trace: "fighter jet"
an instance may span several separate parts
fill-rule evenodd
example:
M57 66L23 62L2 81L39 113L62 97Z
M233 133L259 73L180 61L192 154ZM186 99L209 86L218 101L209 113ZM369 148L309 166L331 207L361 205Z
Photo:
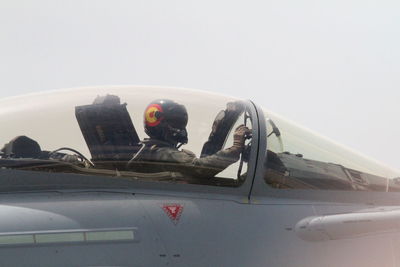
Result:
M325 266L355 267L400 266L400 172L383 165L293 123L251 101L207 92L176 88L136 86L115 86L68 89L3 99L0 105L0 266L175 266L262 267L271 266L318 267Z

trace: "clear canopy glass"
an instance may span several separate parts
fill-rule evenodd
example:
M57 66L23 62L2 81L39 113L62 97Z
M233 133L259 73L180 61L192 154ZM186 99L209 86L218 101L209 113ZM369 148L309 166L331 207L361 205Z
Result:
M1 125L0 140L4 145L0 159L0 167L34 171L77 173L81 174L114 176L161 181L176 181L186 183L201 183L234 186L240 185L246 177L247 164L242 153L232 153L235 128L246 123L251 130L252 118L247 118L247 103L238 99L205 92L172 88L137 86L93 87L56 91L11 98L0 100L0 121ZM147 149L151 152L154 145L158 154L165 153L156 159L142 158L149 136L145 131L147 110L148 123L156 117L153 109L145 110L153 100L170 100L186 108L188 119L186 128L188 140L187 144L152 143ZM183 130L175 126L171 120L157 131ZM250 141L251 134L243 144L243 150ZM163 156L173 154L174 158ZM175 131L169 133L175 135Z
M265 181L274 188L297 189L320 189L374 191L400 191L400 172L362 155L317 134L264 109L264 113L267 123L267 153L268 161L266 162Z

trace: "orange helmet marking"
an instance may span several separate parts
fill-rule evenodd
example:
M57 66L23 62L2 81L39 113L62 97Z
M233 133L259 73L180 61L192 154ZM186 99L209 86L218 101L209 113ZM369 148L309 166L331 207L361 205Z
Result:
M162 108L160 105L156 104L152 104L148 106L145 112L145 124L151 127L157 126L161 121L164 118L157 118L156 116L156 112L163 112Z

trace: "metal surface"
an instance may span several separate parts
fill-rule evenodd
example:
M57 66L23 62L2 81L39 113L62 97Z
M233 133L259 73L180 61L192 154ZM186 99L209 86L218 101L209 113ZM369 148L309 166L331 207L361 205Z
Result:
M277 189L270 187L264 180L267 140L265 116L260 108L248 102L253 120L253 139L246 181L240 187L228 187L192 184L145 181L117 177L0 169L0 266L180 266L262 267L271 266L318 267L325 266L355 267L400 266L400 226L399 222L400 198L398 193L358 191Z

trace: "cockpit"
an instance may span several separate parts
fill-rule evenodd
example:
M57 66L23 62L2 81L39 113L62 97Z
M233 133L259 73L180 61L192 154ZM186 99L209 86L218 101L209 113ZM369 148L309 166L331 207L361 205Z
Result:
M0 100L0 143L0 171L5 170L54 175L63 174L96 177L106 177L121 180L236 187L240 187L246 183L250 189L254 181L263 180L257 184L268 190L291 189L395 192L400 191L400 172L372 160L316 134L246 100L193 90L142 86L136 87L93 87L50 92Z
M138 180L232 186L240 186L246 178L248 161L251 148L253 118L250 114L251 102L218 95L168 88L141 87L143 88L90 88L79 90L43 94L31 96L27 102L17 98L4 101L0 113L2 128L0 138L5 144L1 150L0 166L3 168L44 172L107 176ZM239 148L237 142L238 128L247 129L241 133Z

